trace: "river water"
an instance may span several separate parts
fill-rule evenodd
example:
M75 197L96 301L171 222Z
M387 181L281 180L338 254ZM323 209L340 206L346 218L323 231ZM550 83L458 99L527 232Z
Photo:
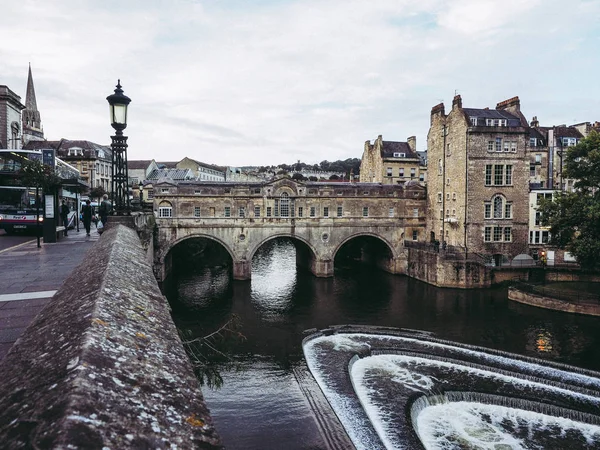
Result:
M388 274L369 267L358 265L337 269L334 278L320 279L295 269L295 248L289 240L273 240L259 249L252 262L252 281L232 281L229 267L224 266L193 269L175 266L174 288L167 292L176 325L200 337L215 330L234 313L241 319L241 332L246 339L230 349L237 369L221 373L224 385L219 389L203 388L205 399L227 449L311 449L324 448L311 411L294 377L293 367L304 364L301 343L305 330L340 324L380 325L433 331L438 338L552 360L600 371L600 318L589 317L540 309L508 301L505 288L482 290L439 289L407 277Z

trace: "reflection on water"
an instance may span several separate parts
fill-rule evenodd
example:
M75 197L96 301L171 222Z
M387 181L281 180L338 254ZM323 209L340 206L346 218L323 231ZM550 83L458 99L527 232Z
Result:
M401 327L431 331L440 338L568 363L600 371L600 319L545 310L507 301L506 289L474 290L439 289L406 277L392 275L366 267L358 266L336 272L335 278L323 279L295 270L295 249L290 241L276 240L265 245L252 261L252 280L248 282L232 281L228 268L199 269L196 273L185 275L178 270L177 291L166 293L173 307L173 316L179 326L194 329L201 335L216 329L234 313L242 319L242 331L248 340L239 344L236 354L244 363L245 371L223 374L225 386L219 391L205 390L205 396L227 448L282 448L263 445L266 438L286 443L285 448L318 448L313 437L318 434L289 369L303 359L301 345L304 330L346 323ZM286 403L296 407L285 408ZM272 380L288 380L279 383Z

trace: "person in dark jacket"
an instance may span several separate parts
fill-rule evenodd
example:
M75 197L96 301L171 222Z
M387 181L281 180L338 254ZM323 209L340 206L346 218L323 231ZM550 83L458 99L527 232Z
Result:
M112 206L108 199L108 195L104 193L103 199L99 207L99 211L100 219L102 222L105 227L108 219L108 215L111 213L112 207Z
M91 201L88 199L85 204L82 208L82 217L87 236L90 236L92 217L94 213L91 205Z
M68 236L68 217L70 210L68 206L64 200L63 199L62 204L60 210L60 214L64 228L64 236Z

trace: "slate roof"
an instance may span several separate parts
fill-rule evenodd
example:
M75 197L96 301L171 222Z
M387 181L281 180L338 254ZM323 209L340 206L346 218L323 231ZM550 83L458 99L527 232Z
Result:
M24 150L37 150L53 148L51 149L57 149L60 144L60 141L37 141L34 140L27 142L23 147Z
M145 169L144 170L148 168L152 162L152 160L129 160L128 163L128 169L138 170L143 169Z
M537 128L530 128L530 138L535 138L540 141L542 146L546 144L547 142L547 130L541 130Z
M381 156L384 158L394 158L394 153L403 153L405 154L404 158L419 158L416 152L411 149L407 142L382 141ZM395 157L398 158L398 156Z
M517 127L521 126L521 119L517 116L510 113L505 110L490 109L486 108L482 109L472 108L463 108L463 112L470 118L487 119L507 119L507 127ZM477 124L480 126L485 126L485 122Z
M194 178L194 177L190 169L173 169L165 168L163 169L155 169L147 176L147 180L162 180L164 179L176 181L183 180L189 180Z
M573 127L561 126L555 126L554 129L554 133L555 137L571 137L580 139L584 137L577 129Z

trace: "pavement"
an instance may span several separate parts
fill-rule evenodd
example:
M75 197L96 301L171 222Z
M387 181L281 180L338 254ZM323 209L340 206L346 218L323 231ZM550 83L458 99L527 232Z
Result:
M42 243L41 248L37 248L36 238L0 251L0 360L2 360L14 343L78 265L84 261L89 265L89 274L93 277L93 256L89 251L100 236L92 225L91 236L86 236L85 229L67 231L69 236L63 236L55 243Z

